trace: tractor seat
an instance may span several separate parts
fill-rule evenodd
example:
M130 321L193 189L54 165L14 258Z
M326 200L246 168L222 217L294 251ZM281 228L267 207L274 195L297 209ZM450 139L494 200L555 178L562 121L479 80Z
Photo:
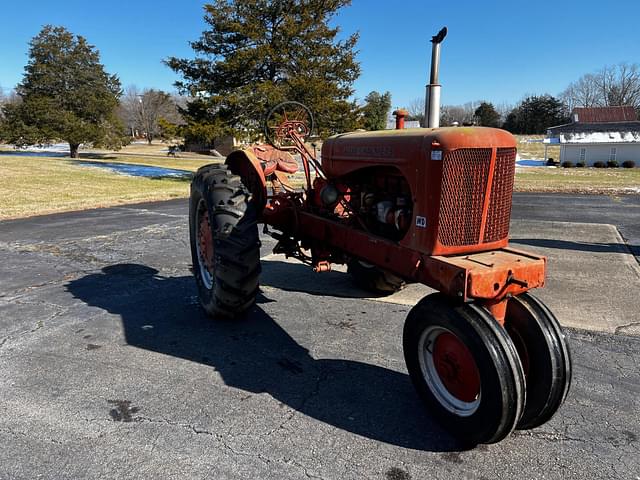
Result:
M277 170L289 174L295 173L298 169L298 163L292 155L285 151L279 150L270 145L259 145L251 147L254 154L260 162L264 172L265 177L269 176Z

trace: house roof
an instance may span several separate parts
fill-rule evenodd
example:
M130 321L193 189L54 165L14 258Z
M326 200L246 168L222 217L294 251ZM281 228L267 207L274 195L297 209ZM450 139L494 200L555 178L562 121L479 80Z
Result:
M581 133L604 132L635 132L640 133L640 121L634 121L615 122L595 123L586 123L580 122L567 124L551 127L548 129L548 133L553 136L555 136L561 133Z
M614 106L610 107L577 107L573 109L572 114L573 119L577 114L577 118L576 122L583 123L592 123L619 122L634 121L638 120L635 108L631 106Z

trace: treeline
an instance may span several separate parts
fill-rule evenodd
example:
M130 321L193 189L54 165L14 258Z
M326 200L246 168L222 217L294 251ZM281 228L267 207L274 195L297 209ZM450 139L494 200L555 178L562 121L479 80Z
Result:
M263 114L274 105L287 99L305 103L315 115L320 136L362 128L374 130L384 128L391 105L391 93L371 92L361 103L352 99L353 83L360 74L360 66L356 58L357 34L337 36L340 30L329 23L339 9L349 4L351 0L337 0L330 2L292 2L286 10L280 1L253 2L249 0L214 0L205 6L206 31L192 45L196 59L168 58L163 62L179 75L176 94L150 89L140 90L133 86L124 91L118 76L105 71L96 48L84 38L58 26L45 26L29 45L29 57L24 76L14 93L0 97L0 141L22 146L62 140L69 142L72 156L77 156L80 143L116 149L138 136L146 139L183 137L187 141L213 146L216 138L231 135L250 141L260 139Z
M260 140L263 115L274 105L285 100L294 100L306 104L316 117L317 133L322 137L359 128L374 130L385 128L391 105L391 93L372 92L362 101L353 100L353 84L360 74L360 65L356 58L357 34L344 35L329 21L351 0L334 0L330 2L290 2L290 8L284 9L280 1L214 0L205 5L206 29L199 38L191 43L195 58L168 58L163 62L181 78L176 83L177 93L131 87L124 90L117 75L105 71L96 48L83 37L56 26L47 26L30 42L28 59L23 79L13 93L0 91L0 141L22 146L60 140L69 142L72 156L77 154L80 143L117 149L135 137L172 139L179 136L188 142L213 145L216 138L231 135L247 141ZM471 124L501 127L516 133L544 133L548 127L566 122L573 106L630 105L640 109L640 66L621 64L582 77L572 84L557 98L549 95L530 95L515 106L495 105L486 101L459 106L443 106L441 125ZM408 109L413 120L423 117L424 100L416 100Z
M444 126L457 124L499 127L518 134L544 134L549 127L570 122L570 113L574 107L633 106L640 113L640 65L621 63L614 66L607 66L596 72L584 75L570 85L557 97L548 94L527 96L515 106L503 105L496 106L490 102L485 101L469 102L463 105L444 105L441 109L440 125ZM418 98L409 107L410 119L419 120L422 124L424 116L424 99Z

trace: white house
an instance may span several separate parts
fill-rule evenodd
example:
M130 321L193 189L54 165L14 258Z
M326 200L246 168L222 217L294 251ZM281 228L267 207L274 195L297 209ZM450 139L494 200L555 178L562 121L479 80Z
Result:
M635 162L636 166L640 168L640 122L633 107L614 107L575 108L572 113L572 123L552 127L547 130L547 143L561 144L560 157L560 162L569 161L574 163L583 162L588 166L592 166L596 162L617 161L619 165L628 160Z

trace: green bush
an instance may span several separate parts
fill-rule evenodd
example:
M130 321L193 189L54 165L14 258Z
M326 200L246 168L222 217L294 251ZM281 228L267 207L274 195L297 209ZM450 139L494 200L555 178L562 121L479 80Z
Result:
M576 167L583 168L585 167L585 163L584 161L580 161L576 163Z
M570 161L565 161L560 165L564 168L572 168L574 167L574 163Z
M607 165L603 162L601 161L597 161L592 165L596 168L605 168L606 166Z
M608 161L607 162L607 168L617 168L619 167L619 163L615 160L610 160Z
M634 168L635 166L635 162L633 161L628 160L623 162L622 165L623 168Z

